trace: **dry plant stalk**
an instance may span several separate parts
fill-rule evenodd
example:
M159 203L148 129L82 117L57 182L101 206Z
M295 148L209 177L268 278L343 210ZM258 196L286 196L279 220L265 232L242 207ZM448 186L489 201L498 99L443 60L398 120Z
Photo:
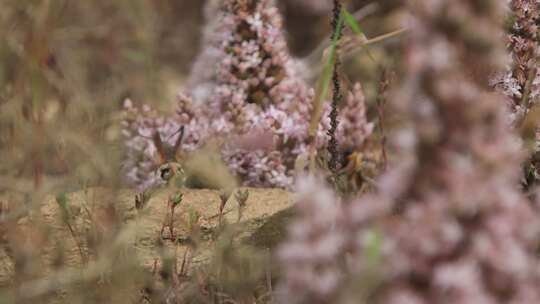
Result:
M342 35L342 25L338 24L343 21L341 16L342 12L342 6L340 0L333 0L333 16L332 23L333 33L331 37L331 40L336 42L335 56L333 64L332 79L333 92L332 97L331 110L329 114L330 122L330 128L328 132L329 137L328 150L330 157L328 165L329 169L333 175L333 179L337 179L337 175L339 156L338 145L336 137L336 131L339 123L338 118L338 107L342 100L341 87L339 75L340 64L339 49L339 45Z

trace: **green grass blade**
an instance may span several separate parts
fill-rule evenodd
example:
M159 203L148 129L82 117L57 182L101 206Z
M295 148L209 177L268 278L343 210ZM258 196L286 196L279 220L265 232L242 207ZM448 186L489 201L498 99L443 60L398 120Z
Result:
M361 28L355 17L345 8L343 8L343 13L344 19L348 26L352 29L355 34L360 35L365 35L364 31Z
M355 17L349 12L348 12L346 8L342 8L342 14L344 17L344 19L347 24L358 37L362 44L362 46L366 51L370 59L374 62L375 62L375 60L373 56L369 50L369 48L364 45L363 46L363 42L369 40L367 36L361 28Z
M334 36L328 52L328 57L324 65L323 71L317 83L316 92L314 102L314 109L312 117L310 124L309 133L311 137L314 137L322 114L322 107L324 100L327 96L332 75L336 56L337 46L339 42L338 38L342 30L344 21L344 16L342 11L339 17L335 35Z

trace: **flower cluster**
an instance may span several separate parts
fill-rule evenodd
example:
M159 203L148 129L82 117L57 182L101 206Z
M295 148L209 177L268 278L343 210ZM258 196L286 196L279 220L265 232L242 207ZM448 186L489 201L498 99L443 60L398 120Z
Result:
M540 240L540 223L538 215L518 188L520 156L519 143L506 122L506 113L497 95L490 92L483 78L471 78L466 65L472 62L490 70L496 70L504 52L497 40L503 8L500 1L452 0L435 1L421 0L408 2L407 26L410 30L404 52L405 79L392 100L409 120L410 127L395 135L394 143L404 152L403 160L378 181L378 191L346 204L340 204L317 186L308 187L310 193L298 204L300 219L290 228L290 237L279 253L286 276L280 291L285 303L349 303L359 288L355 280L366 273L367 232L376 229L383 237L378 251L383 262L378 265L377 287L367 293L371 301L384 304L467 303L540 303L540 263L537 251Z
M540 1L536 0L511 0L509 4L512 17L512 21L511 28L507 37L507 42L508 48L511 58L509 66L506 72L500 73L491 80L493 85L503 92L508 98L508 102L513 113L513 121L522 119L527 114L533 103L539 102L540 94L540 69L538 68L540 55L540 33L539 29L540 11Z
M355 281L355 272L367 276L367 270L374 264L361 256L365 248L372 246L376 240L374 231L369 229L365 223L372 215L382 213L388 205L381 200L375 201L364 200L359 204L340 203L334 193L321 179L309 175L298 180L296 187L298 192L296 199L296 207L298 214L296 221L290 224L288 240L279 248L278 257L281 263L284 280L278 288L277 297L280 303L339 303L338 299L342 299L346 292L350 292L351 283L360 283ZM361 298L351 295L351 299L361 303ZM362 286L357 285L351 289L361 290Z
M310 177L306 177L299 180L297 188L299 195L296 199L296 207L299 212L297 221L289 225L289 241L282 246L280 253L280 258L285 267L283 267L284 275L287 281L287 285L282 286L278 293L283 299L279 302L288 303L317 303L316 301L327 303L334 298L344 276L344 270L340 267L345 241L351 231L342 231L340 224L344 218L343 209L337 203L333 192L322 183Z
M360 83L356 83L351 90L345 100L346 104L341 110L336 136L341 149L349 150L353 150L361 147L365 140L373 133L374 125L367 120L367 111L365 97Z
M510 62L506 71L498 73L491 80L491 84L504 94L507 98L507 102L510 108L510 120L512 124L519 125L532 108L540 103L540 0L511 0L509 3L509 10L512 17L509 32L507 36L507 47L509 52ZM531 168L526 170L532 170L527 178L530 183L531 176L535 175L537 180L540 175L540 164L537 159L537 156L533 156L530 161ZM534 152L536 155L540 154L540 147ZM538 126L538 137L540 137L540 123ZM536 146L540 146L539 140ZM535 173L534 171L535 166L537 168Z
M183 98L175 117L167 119L156 118L152 127L162 130L161 122L173 125L172 130L186 124L185 133L189 141L179 147L192 152L203 140L212 136L224 139L222 147L223 159L246 186L266 186L289 187L293 182L294 164L297 157L307 152L310 144L308 130L311 116L314 91L297 74L299 63L290 56L282 30L282 20L274 0L225 0L218 6L210 0L210 14L217 14L214 21L210 23L204 39L208 46L194 66L189 95L193 97L193 102L186 106L187 98ZM338 128L338 142L341 148L358 149L372 132L374 126L367 121L364 95L360 85L356 85L342 106L340 119L342 123ZM139 144L134 146L133 141L140 141L151 147L151 142L135 129L138 125L126 124L128 139L128 159L125 164L130 176L144 176L148 170L137 171L139 164L135 155L156 153L151 149ZM260 130L268 130L272 148L261 149L257 143L250 146L236 144ZM323 120L319 126L315 142L316 147L322 149L327 141L328 121ZM163 134L170 137L169 144L174 142L175 135ZM140 179L129 178L133 182L140 185ZM216 72L207 73L210 69Z

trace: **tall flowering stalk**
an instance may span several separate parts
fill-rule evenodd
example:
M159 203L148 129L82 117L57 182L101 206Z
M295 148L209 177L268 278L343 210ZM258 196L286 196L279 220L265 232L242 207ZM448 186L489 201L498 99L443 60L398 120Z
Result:
M498 74L491 80L493 85L498 89L503 92L506 97L511 113L511 122L516 125L520 125L533 107L540 104L540 0L509 0L510 23L507 38L507 48L509 52L510 59L510 63L506 71ZM540 163L538 160L540 153L540 140L537 139L536 150L530 160L526 165L527 182L532 184L535 179L540 181ZM538 127L537 137L540 138L540 123Z
M335 56L334 60L332 76L333 93L332 98L331 109L329 114L330 122L330 129L327 131L330 138L328 146L328 150L330 154L330 158L328 166L332 173L335 175L337 171L338 155L338 145L336 137L336 132L339 124L338 117L338 106L342 99L341 86L339 76L340 60L339 56ZM332 24L333 32L331 36L331 41L336 41L336 49L342 37L342 25L340 23L342 19L340 16L342 11L342 6L340 0L333 0L333 13ZM337 48L335 53L338 53Z
M178 136L163 133L161 123L172 124L171 131L185 124L192 126L185 129L186 136L192 138L191 144L187 142L179 147L192 151L208 138L217 137L221 139L221 151L223 159L237 176L248 186L267 186L288 187L292 186L295 160L298 156L308 152L308 132L314 92L297 74L298 62L290 56L282 30L282 20L274 0L227 0L219 3L209 2L211 14L217 14L213 22L209 24L210 30L205 32L208 51L200 56L199 61L213 62L216 67L209 67L201 62L196 63L191 78L191 97L182 97L176 116L165 119L157 116L151 128L159 131L169 144ZM358 149L372 132L373 125L367 121L363 93L357 84L347 97L347 102L341 105L344 123L336 126L337 144ZM129 155L125 165L129 176L141 176L129 179L140 185L140 179L148 172L146 164L143 171L138 169L143 165L136 159L152 159L156 149L145 135L136 124L128 122L125 129ZM325 118L319 126L315 141L318 149L326 148L329 121ZM207 73L209 68L215 69L215 73ZM350 111L358 111L352 118ZM127 112L135 111L127 107ZM144 120L140 114L137 119ZM152 133L145 129L144 133ZM200 130L195 127L200 124Z
M540 53L540 34L539 30L540 10L540 1L536 0L511 0L509 4L511 23L507 39L507 44L511 59L511 61L507 71L498 75L492 80L493 84L503 92L507 96L510 107L515 116L514 119L520 121L527 113L533 104L537 102L540 95L540 69L538 69Z
M212 115L212 128L216 133L240 138L266 129L274 147L269 149L248 149L227 143L222 148L223 157L233 171L250 186L272 186L287 187L292 181L290 168L295 158L302 150L305 117L303 113L308 111L312 93L308 86L296 75L296 63L289 54L282 31L282 20L274 1L243 1L229 0L222 3L219 20L221 34L215 42L218 46L220 59L215 76L215 85L204 104L216 110Z
M520 102L523 107L527 109L534 103L540 102L540 5L540 0L513 0L510 4L515 20L509 36L509 45L513 60L512 76L515 78L521 89L521 98Z
M469 72L468 66L474 64L486 70L497 70L504 50L499 40L503 8L498 0L418 0L406 2L411 15L405 20L410 30L404 52L404 79L400 89L394 94L393 101L409 119L410 127L395 135L394 144L406 154L400 165L389 171L379 182L378 192L341 206L319 201L332 199L319 187L312 187L299 205L300 219L290 228L290 239L282 247L279 255L284 267L284 281L279 292L285 303L348 303L358 298L359 283L356 279L368 274L370 269L366 253L370 246L369 231L378 230L383 238L377 250L383 262L377 265L377 288L361 294L370 302L394 304L409 303L540 303L540 264L537 250L540 243L540 219L516 186L519 180L520 148L506 121L506 114L497 94L492 94L484 79Z

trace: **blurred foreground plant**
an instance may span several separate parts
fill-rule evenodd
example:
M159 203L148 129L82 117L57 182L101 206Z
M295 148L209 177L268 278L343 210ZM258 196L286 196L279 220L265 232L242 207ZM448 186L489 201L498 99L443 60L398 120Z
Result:
M408 127L397 133L394 142L403 158L378 181L378 192L350 202L341 202L310 178L302 182L304 193L298 207L300 218L291 226L289 239L279 253L284 276L279 295L282 303L508 303L534 303L540 301L540 293L536 287L540 282L538 247L540 243L540 221L538 215L518 188L520 155L519 143L506 122L506 114L498 96L491 93L486 80L466 72L468 64L475 63L484 70L491 71L501 68L503 49L499 41L503 8L500 1L408 1L409 15L405 16L410 33L404 48L405 56L403 63L404 77L400 89L394 93L393 102L408 121ZM369 262L368 248L372 247L374 230L382 236L375 247L382 262L374 269Z
M155 14L159 7L146 1L28 1L3 0L0 15L0 157L0 199L2 205L2 217L0 221L1 257L13 263L2 263L0 274L2 281L0 300L15 303L45 302L54 299L61 299L68 303L121 303L130 302L137 281L146 275L128 249L130 229L120 231L117 201L120 150L116 142L119 132L117 124L120 98L127 94L155 96L155 74L156 52L154 46L163 33ZM78 190L85 191L91 186L106 186L112 189L98 199L107 207L94 211L94 201L87 197L82 204L75 204L63 194ZM58 204L48 208L42 202L58 193ZM54 225L47 225L58 214L62 214L62 221ZM77 248L75 256L69 255L69 248ZM67 228L68 233L54 233ZM47 277L42 276L47 268Z

